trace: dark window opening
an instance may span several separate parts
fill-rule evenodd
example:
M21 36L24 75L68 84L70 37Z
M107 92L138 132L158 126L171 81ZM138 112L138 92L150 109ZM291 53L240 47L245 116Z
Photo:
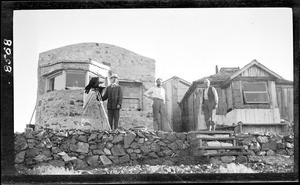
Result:
M85 87L85 73L68 72L66 72L66 87Z
M247 104L267 103L270 103L269 96L267 89L267 86L265 82L255 82L249 83L245 82L244 84L243 82L243 92L244 102Z

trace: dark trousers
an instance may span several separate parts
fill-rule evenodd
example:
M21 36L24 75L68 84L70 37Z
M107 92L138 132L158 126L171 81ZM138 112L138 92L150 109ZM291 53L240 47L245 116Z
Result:
M212 118L212 112L215 108L215 103L213 102L207 101L209 100L204 100L202 107L202 111L204 112L204 117L207 129L208 129L211 124Z
M117 128L118 128L119 116L120 109L111 109L109 110L108 111L108 118L111 129L113 130Z

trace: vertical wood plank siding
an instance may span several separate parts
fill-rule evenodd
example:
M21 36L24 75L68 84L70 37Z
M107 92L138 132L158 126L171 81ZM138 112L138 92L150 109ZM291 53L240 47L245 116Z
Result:
M236 124L240 121L244 123L258 124L263 123L263 124L268 123L280 123L280 117L279 108L274 108L276 109L235 109L227 113L224 125L232 125L233 123Z
M173 124L172 115L173 117L172 112L172 108L173 110L172 104L173 100L172 102L172 84L170 83L166 83L168 84L164 84L163 87L165 88L166 94L166 109L168 117L168 119L169 117L171 128Z
M226 88L226 93L227 107L228 105L227 110L231 108L233 108L233 103L232 99L233 101L232 88L230 83L229 87Z
M276 86L274 81L268 81L268 88L270 99L270 106L271 108L275 108L278 107L277 99Z
M253 66L244 71L241 75L241 76L246 77L269 77L270 75L265 71L259 68L255 65L253 65Z
M233 103L233 108L242 108L242 99L243 101L241 94L241 81L233 81L232 84L232 93L233 97L232 95Z
M227 111L226 95L226 91L227 90L216 87L217 92L218 94L219 100L218 107L216 111L216 114L219 115L225 115Z
M219 98L219 102L217 110L216 121L218 125L229 125L236 124L240 121L244 123L260 124L273 123L280 123L282 118L293 122L293 112L294 102L293 85L283 82L276 81L274 76L258 66L254 65L244 71L236 78L232 80L228 87L222 89L219 87L215 87L218 93ZM187 111L182 113L183 117L184 123L188 130L205 129L204 116L201 108L203 87L198 86L182 104L182 110ZM244 104L243 97L243 81L257 81L254 77L258 77L258 81L265 81L267 84L267 88L270 99L270 104ZM258 125L253 129L257 131L264 129L272 129L280 132L280 128L266 127Z
M194 130L194 124L195 126L194 119L194 112L193 108L194 110L194 106L193 95L194 97L193 92L188 99L188 112L189 112L188 116L189 124L188 122L189 127L188 125L189 130Z
M293 88L289 86L277 85L276 92L277 90L277 98L278 106L280 110L280 112L281 118L289 121L293 121L293 109L294 105L293 100L294 102L293 93Z

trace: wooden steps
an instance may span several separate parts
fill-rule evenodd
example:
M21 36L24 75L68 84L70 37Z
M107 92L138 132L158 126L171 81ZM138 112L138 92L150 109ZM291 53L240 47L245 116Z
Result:
M204 131L199 130L195 131L191 131L188 133L199 134L205 134L209 135L222 134L230 134L230 135L234 134L234 131Z
M226 126L216 127L215 130L220 131L231 131L235 133L241 133L242 131L242 126L239 122L239 124L231 126Z
M237 134L238 133L244 133L242 132L248 133L246 132L253 133L259 130L264 130L260 128L265 128L265 130L269 130L272 131L267 128L273 128L272 130L277 132L278 133L280 133L283 129L283 132L286 126L287 128L288 123L238 123L237 125L229 126L220 126L215 128L215 130L220 131L232 131ZM258 128L260 129L255 129ZM279 129L276 129L277 128Z
M239 150L240 150L245 148L242 146L203 146L199 147L199 149L206 150L215 150L224 149Z
M209 154L204 154L204 156L233 156L246 155L247 156L252 154L248 152L227 152L225 153L217 153L211 154L207 153Z
M195 138L195 140L201 140L199 139L204 140L217 141L221 140L224 141L229 140L233 140L237 138L233 137L221 137L223 138L219 137L221 138L213 137L215 138L203 137L198 137L200 138Z
M195 145L197 145L196 150L200 152L195 152L195 155L200 156L231 156L246 155L250 155L250 153L244 152L244 147L242 146L237 146L237 139L234 135L234 131L228 131L230 130L222 131L203 131L197 130L199 131L195 131L189 132L195 134L195 138L193 140L197 142L199 141L200 142ZM226 146L229 142L233 146ZM212 154L210 150L215 150ZM206 146L208 145L212 145L210 146ZM216 146L212 146L213 145L217 145ZM223 142L226 141L225 143ZM223 150L228 150L226 151Z

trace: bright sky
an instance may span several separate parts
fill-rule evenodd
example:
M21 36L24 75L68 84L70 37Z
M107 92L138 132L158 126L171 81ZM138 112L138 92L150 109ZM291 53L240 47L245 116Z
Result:
M177 76L190 82L215 73L215 66L222 67L243 67L255 59L274 72L288 80L293 80L293 44L292 21L292 9L287 8L190 8L188 9L102 9L80 10L22 10L14 11L14 118L14 130L20 132L24 131L26 124L29 124L35 106L37 91L37 72L39 53L72 44L90 42L105 43L121 47L141 55L154 59L156 63L156 76L166 80L173 76ZM31 123L34 123L34 118Z

